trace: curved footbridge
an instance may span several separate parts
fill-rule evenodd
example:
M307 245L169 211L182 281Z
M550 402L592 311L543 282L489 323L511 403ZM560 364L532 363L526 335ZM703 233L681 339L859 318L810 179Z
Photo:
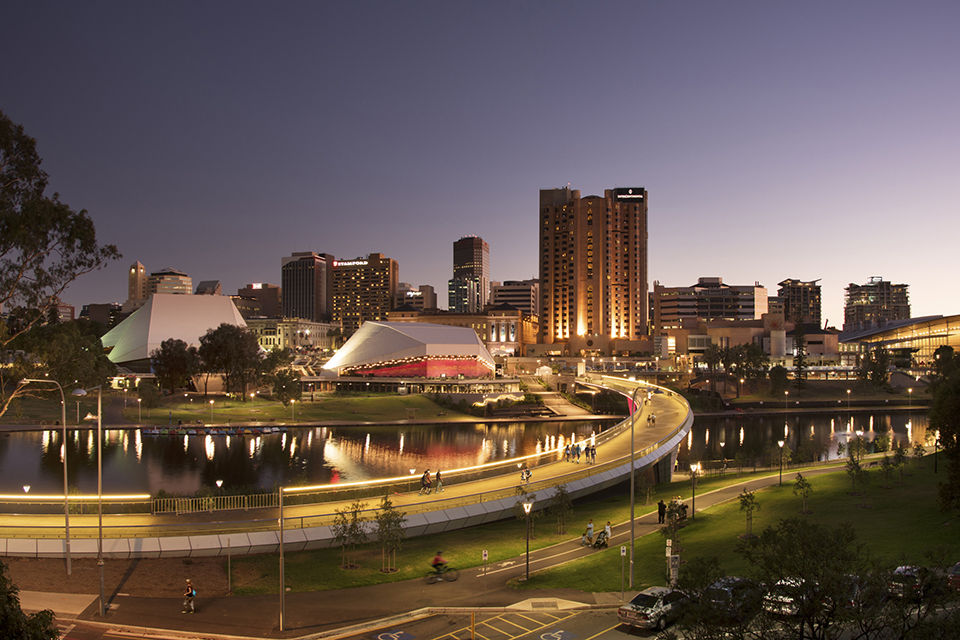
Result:
M563 461L562 449L570 438L558 434L547 451L466 469L444 471L444 492L419 496L419 469L409 477L311 487L284 487L277 493L260 495L260 507L238 496L220 498L204 506L202 498L182 499L180 512L157 513L156 501L144 500L139 513L117 513L138 508L136 503L119 502L104 493L103 556L110 558L210 556L278 551L280 541L279 516L282 501L284 550L291 551L329 546L334 542L331 527L337 512L363 502L362 520L373 520L383 496L388 493L395 507L404 512L406 536L431 534L512 517L523 493L534 500L535 510L549 506L561 484L573 499L616 485L629 477L632 421L635 469L651 468L658 481L670 480L679 445L693 426L693 414L687 402L679 394L653 384L611 376L587 375L576 379L578 385L618 392L630 398L631 417L587 438L597 447L597 463ZM65 553L63 514L1 513L0 518L0 556L62 557ZM98 521L95 496L85 496L84 513L70 515L70 553L72 557L97 557ZM529 483L521 485L518 468L524 464L533 472Z

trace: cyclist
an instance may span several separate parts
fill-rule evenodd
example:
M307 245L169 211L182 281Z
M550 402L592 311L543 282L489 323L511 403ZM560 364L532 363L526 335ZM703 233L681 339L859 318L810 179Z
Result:
M442 555L442 551L437 551L436 555L431 562L432 567L436 573L442 573L446 568L447 562Z

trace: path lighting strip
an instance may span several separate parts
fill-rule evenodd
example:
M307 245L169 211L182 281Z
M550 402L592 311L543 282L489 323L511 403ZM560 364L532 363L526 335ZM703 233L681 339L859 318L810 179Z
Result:
M64 495L46 494L48 495L32 494L24 494L0 494L0 501L36 502L51 501L64 501ZM102 499L106 501L121 501L146 500L151 498L151 494L121 494L109 495L103 494ZM69 497L71 501L88 502L94 502L98 500L98 495L83 495L71 494Z
M411 471L411 475L352 482L294 487L286 487L282 488L283 493L292 493L318 491L328 489L336 489L369 486L386 483L399 482L409 482L413 471ZM559 454L564 448L559 446L554 449L549 449L542 452L503 460L495 462L450 470L445 472L448 477L459 473L473 471L514 464L554 453ZM646 383L640 383L651 387L656 386Z

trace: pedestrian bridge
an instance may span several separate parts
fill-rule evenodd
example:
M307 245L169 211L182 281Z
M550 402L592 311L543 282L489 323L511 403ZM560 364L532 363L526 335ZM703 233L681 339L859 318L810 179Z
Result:
M360 501L362 519L373 522L382 496L389 493L394 506L405 514L404 526L407 537L437 533L513 517L518 501L533 500L535 510L549 506L561 484L571 498L583 497L629 479L631 467L652 473L657 481L670 480L678 448L693 426L693 413L681 395L652 383L590 373L576 379L578 385L617 392L629 397L631 416L614 426L596 432L586 439L597 448L597 463L564 460L563 447L571 440L560 435L550 448L528 456L444 472L444 492L419 496L419 475L415 471L408 477L332 485L283 487L257 502L241 500L242 496L227 496L231 502L216 505L208 499L186 499L179 505L171 503L169 512L158 512L153 501L145 500L138 510L136 501L117 502L105 494L102 528L103 556L116 558L209 556L277 551L280 543L280 516L282 512L284 550L291 551L330 546L333 540L331 526L337 513ZM96 557L100 535L96 510L90 513L90 496L82 496L87 514L71 514L67 539L63 514L0 513L0 555L40 557ZM522 484L518 470L524 465L533 472L530 481Z

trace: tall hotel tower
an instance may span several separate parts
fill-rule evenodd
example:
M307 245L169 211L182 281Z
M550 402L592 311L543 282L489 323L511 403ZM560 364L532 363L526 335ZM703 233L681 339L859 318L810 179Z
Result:
M481 238L476 236L465 236L453 243L453 277L448 283L448 305L450 310L459 313L477 313L482 311L489 302L489 244Z
M609 349L611 340L628 341L640 340L647 335L648 302L647 269L647 191L640 187L606 189L603 197L593 195L581 198L580 191L567 188L540 190L540 333L538 341L542 344L566 343L566 353Z

